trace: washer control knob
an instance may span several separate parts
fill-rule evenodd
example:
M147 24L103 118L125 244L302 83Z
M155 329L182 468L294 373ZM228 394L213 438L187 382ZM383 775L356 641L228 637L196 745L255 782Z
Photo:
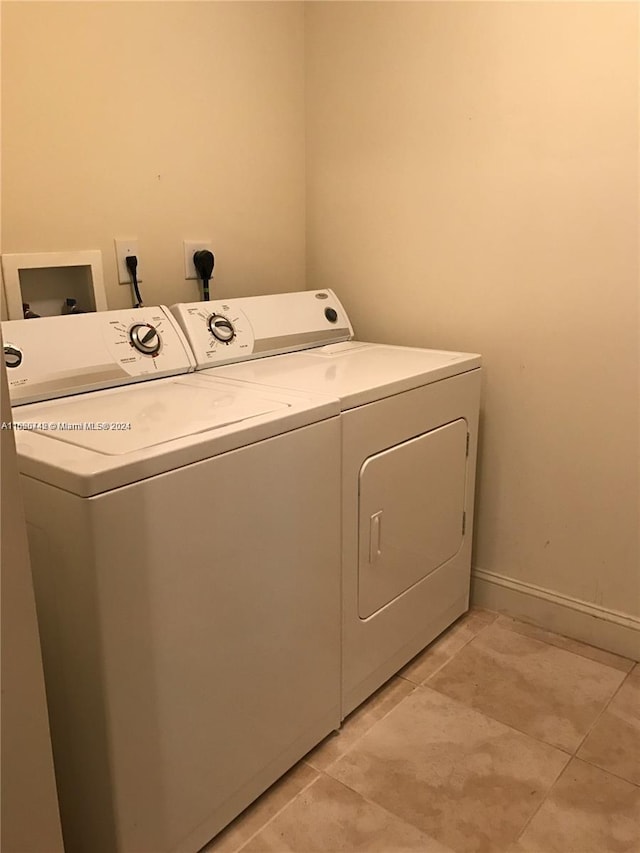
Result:
M129 335L130 341L133 347L143 354L157 356L161 346L161 339L155 327L147 323L135 324L130 330Z
M326 318L329 322L333 323L337 322L338 316L337 312L334 308L327 307L324 312Z
M21 350L14 345L8 343L4 345L4 354L5 364L7 368L13 368L17 367L22 363L23 357Z
M236 334L234 326L227 318L222 315L216 314L212 314L208 321L209 328L214 337L220 342L228 344L234 339Z

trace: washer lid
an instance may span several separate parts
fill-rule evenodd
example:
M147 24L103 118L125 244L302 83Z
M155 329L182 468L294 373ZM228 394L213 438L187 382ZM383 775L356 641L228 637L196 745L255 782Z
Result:
M120 455L142 450L173 440L234 424L262 415L288 408L288 404L251 391L238 392L237 387L205 383L201 380L185 378L165 384L154 382L142 387L120 389L97 395L84 395L40 407L37 413L20 420L25 427L46 435L51 439L82 447L104 455Z
M257 382L285 389L305 390L310 393L327 395L340 398L342 411L481 367L481 356L476 354L391 346L353 341L349 341L302 352L282 355L207 370L204 375L224 376L245 381Z
M339 414L339 402L329 398L250 385L244 382L192 374L123 388L100 391L60 400L23 406L12 410L20 470L22 474L85 497L91 496L227 452Z

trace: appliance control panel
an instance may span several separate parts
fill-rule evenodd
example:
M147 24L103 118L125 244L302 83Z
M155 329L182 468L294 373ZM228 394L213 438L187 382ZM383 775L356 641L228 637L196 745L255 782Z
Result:
M162 307L145 307L140 308L2 322L3 347L12 406L183 373L193 370L195 365L190 349L179 327L168 310Z
M194 354L198 367L213 366L242 360L251 356L255 346L255 340L252 325L241 307L237 304L243 300L234 299L226 301L212 301L173 305L171 310L189 342Z
M326 290L288 293L172 305L171 310L191 345L199 369L266 356L306 349L349 340L353 337L353 331L345 311L333 291Z

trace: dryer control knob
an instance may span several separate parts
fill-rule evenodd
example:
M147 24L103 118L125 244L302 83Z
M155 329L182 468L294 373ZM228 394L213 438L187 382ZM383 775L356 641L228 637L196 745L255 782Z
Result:
M20 349L12 344L6 344L4 347L4 354L5 364L7 368L14 368L19 366L22 362L23 357Z
M235 329L232 323L227 318L222 315L217 314L213 314L209 317L208 324L209 328L214 337L219 341L223 343L229 343L235 338Z
M133 325L129 332L130 341L133 347L143 354L157 356L161 346L161 339L155 327L147 323Z
M337 322L338 315L335 309L328 307L324 310L325 316L328 321L333 323Z

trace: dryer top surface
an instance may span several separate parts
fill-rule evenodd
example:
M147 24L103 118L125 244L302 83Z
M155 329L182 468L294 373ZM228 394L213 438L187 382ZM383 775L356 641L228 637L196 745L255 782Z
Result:
M207 370L199 375L222 376L292 390L298 390L339 399L343 411L466 372L481 367L481 356L477 354L401 347L353 341L349 341L302 352L273 356Z

